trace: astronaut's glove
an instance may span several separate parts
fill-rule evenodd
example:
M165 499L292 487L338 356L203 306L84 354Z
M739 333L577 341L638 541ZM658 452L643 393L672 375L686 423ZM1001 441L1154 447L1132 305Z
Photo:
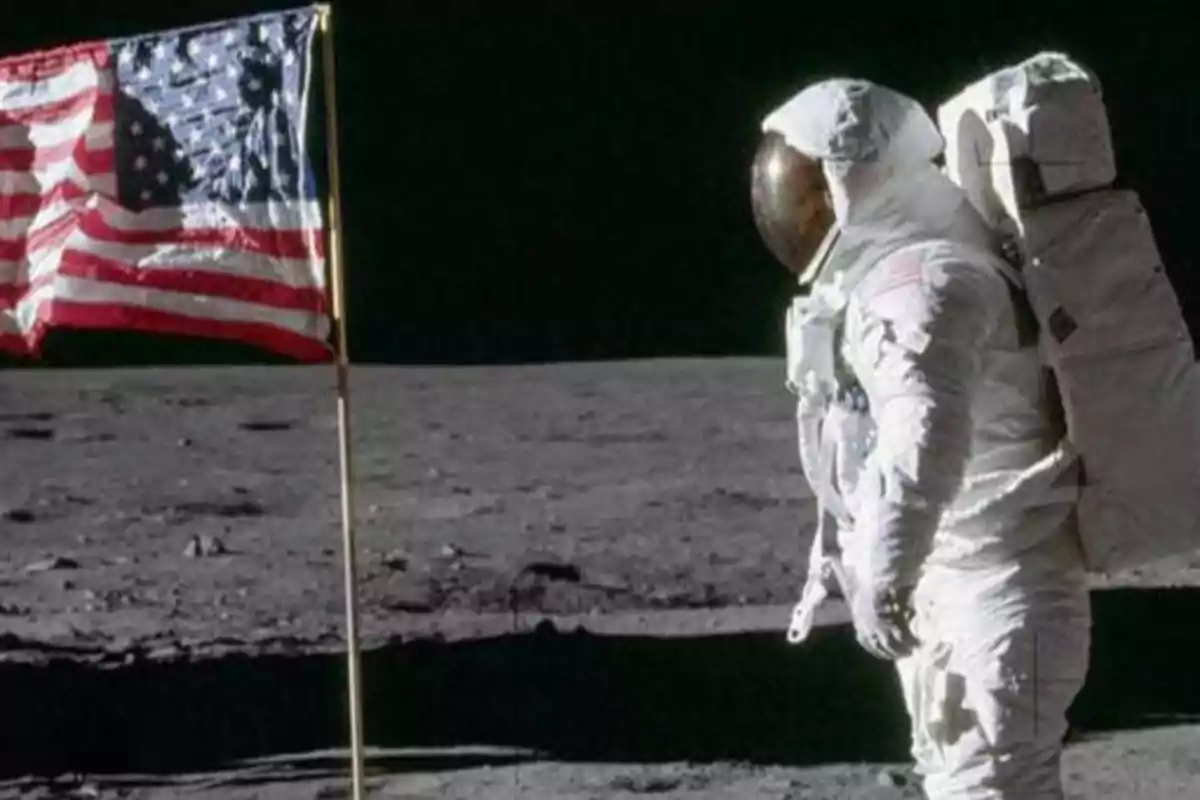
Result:
M875 657L890 661L905 657L913 652L920 644L912 631L911 625L914 615L911 600L911 589L872 591L864 587L854 593L850 609L857 640L862 647Z

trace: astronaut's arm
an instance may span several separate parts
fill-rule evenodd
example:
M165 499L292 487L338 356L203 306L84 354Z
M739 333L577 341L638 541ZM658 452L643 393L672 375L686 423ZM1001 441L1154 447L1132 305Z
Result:
M977 267L954 262L924 263L911 256L880 265L861 301L861 378L878 431L872 469L864 477L873 483L856 523L856 536L869 543L864 580L875 593L912 588L930 551L941 516L959 490L972 442L972 399L980 379L980 349L994 322L996 284Z

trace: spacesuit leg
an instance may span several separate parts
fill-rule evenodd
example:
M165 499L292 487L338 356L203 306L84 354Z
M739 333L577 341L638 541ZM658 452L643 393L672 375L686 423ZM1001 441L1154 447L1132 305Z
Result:
M912 725L912 749L928 800L1062 800L1061 761L1062 741L1067 731L1067 710L1084 684L1090 648L1090 612L1085 579L1081 573L1053 587L1027 593L1016 602L1011 595L1001 604L958 596L933 601L918 611L917 636L926 633L919 651L896 663Z

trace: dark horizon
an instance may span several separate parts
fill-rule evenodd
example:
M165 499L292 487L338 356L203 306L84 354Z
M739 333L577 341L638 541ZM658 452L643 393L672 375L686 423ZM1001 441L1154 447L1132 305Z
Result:
M1160 7L1155 17L1132 18L1118 9L1073 10L1070 3L1012 3L982 26L957 3L942 14L846 12L781 2L652 2L444 0L435 4L407 0L369 11L365 3L335 3L351 355L355 363L476 364L736 355L778 356L789 280L758 240L749 212L747 174L762 115L807 83L833 74L853 74L886 83L932 106L984 73L1044 49L1063 49L1097 71L1104 86L1123 184L1140 192L1193 331L1200 317L1200 279L1192 273L1200 201L1182 189L1200 144L1191 136L1200 103L1188 86L1191 29L1183 2ZM49 0L7 14L0 55L12 55L87 39L119 37L303 4L219 1L175 6L71 9L74 4ZM174 363L287 363L266 353L230 343L91 331L51 333L41 365L54 366Z

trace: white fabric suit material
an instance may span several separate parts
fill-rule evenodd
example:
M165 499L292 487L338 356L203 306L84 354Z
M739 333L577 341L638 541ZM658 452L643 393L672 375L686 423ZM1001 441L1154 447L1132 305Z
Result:
M788 385L798 396L801 459L822 513L793 641L802 639L833 572L847 594L914 588L916 651L896 663L912 725L913 753L931 800L1047 800L1062 798L1058 759L1068 710L1086 675L1091 624L1086 583L1074 527L1076 470L1037 351L1021 334L1020 303L1003 276L1009 267L995 256L989 231L958 189L930 163L942 144L932 121L914 101L865 81L833 80L803 91L764 122L806 155L821 158L835 203L840 237L810 296L796 301L788 316Z

